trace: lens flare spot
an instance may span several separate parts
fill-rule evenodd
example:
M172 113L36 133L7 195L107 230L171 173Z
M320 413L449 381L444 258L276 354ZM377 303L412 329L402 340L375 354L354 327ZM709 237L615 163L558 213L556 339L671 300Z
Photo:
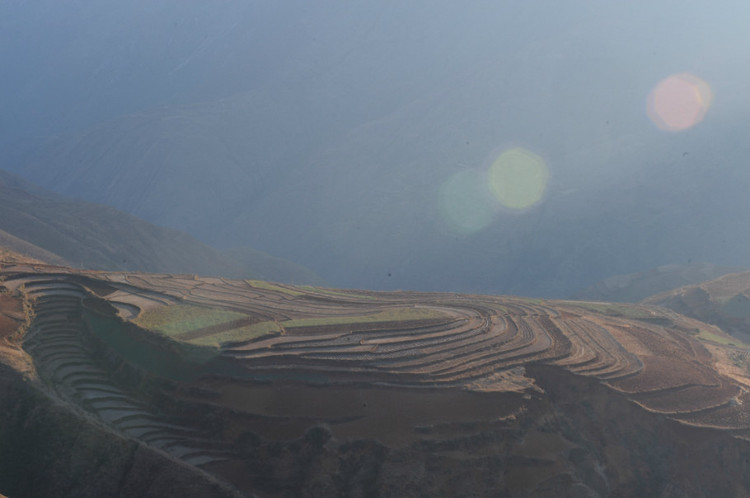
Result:
M650 93L647 100L647 112L650 119L661 129L667 131L682 131L695 125L702 121L712 101L712 94L710 86L703 80L691 74L683 73L681 74L673 75L661 81Z
M505 151L496 159L490 167L488 174L489 189L498 201L505 207L519 210L528 208L539 202L544 194L549 176L549 172L543 158L523 148L514 148Z
M483 175L473 170L464 170L453 175L441 185L438 194L438 200L441 217L453 231L463 234L469 234L477 232L488 226L493 220L495 212L492 200L487 191Z

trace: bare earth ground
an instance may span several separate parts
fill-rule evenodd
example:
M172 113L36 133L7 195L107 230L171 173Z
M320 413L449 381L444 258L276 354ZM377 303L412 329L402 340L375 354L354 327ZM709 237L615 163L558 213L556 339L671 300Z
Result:
M3 331L3 362L30 375L32 369L62 403L83 411L124 438L137 440L202 475L212 476L246 494L290 496L368 495L403 496L467 494L513 496L706 496L716 493L741 497L749 490L741 479L722 484L730 474L744 472L741 455L750 454L749 377L743 344L718 328L659 307L436 293L351 291L177 275L153 275L79 271L14 260L2 268L4 295L0 296L0 327ZM714 468L720 453L725 464L713 477L698 477L693 467ZM683 455L688 440L703 448L703 455Z

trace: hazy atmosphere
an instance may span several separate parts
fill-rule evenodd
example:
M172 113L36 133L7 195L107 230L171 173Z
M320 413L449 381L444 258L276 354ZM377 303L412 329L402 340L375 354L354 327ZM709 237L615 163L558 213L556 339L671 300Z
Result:
M585 497L721 498L750 497L750 1L457 1L149 0L0 0L0 497L263 498L481 496L516 498Z
M0 168L67 197L109 205L163 227L183 230L216 249L252 248L306 267L332 286L493 293L565 297L612 275L644 271L662 265L701 262L750 267L750 64L750 4L664 1L605 4L594 2L274 2L169 0L161 1L8 1L0 2L0 152Z

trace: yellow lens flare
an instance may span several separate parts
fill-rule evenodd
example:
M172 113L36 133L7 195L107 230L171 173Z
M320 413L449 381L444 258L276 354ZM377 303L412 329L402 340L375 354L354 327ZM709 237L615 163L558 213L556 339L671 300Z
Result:
M483 175L473 170L464 170L453 175L442 184L438 192L438 206L442 220L455 232L465 235L475 233L487 227L494 219L495 211L492 200L488 194Z
M541 200L545 192L549 176L549 171L543 158L538 155L523 148L518 147L502 152L489 168L488 177L489 189L499 203L508 208L519 210L530 208Z
M660 82L650 93L647 100L647 112L650 119L662 130L675 132L685 130L701 122L711 104L712 98L711 89L707 82L689 73L682 73L670 76Z

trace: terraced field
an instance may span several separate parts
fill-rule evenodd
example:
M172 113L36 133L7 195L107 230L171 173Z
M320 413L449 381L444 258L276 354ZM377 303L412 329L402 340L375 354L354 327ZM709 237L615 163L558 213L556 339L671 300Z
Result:
M575 376L591 379L649 413L657 414L690 426L724 430L737 437L750 439L748 379L746 370L715 367L724 354L744 352L717 328L657 307L451 294L333 290L189 276L82 272L31 264L7 266L2 272L7 292L25 296L36 314L21 341L40 378L62 399L115 430L187 463L237 482L237 462L247 458L238 442L251 433L268 440L294 440L323 423L335 441L372 439L393 448L408 446L438 428L470 423L496 424L498 420L513 420L526 409L525 400L545 395L531 371L538 367L557 368ZM722 339L709 344L695 339L706 334Z
M106 364L98 359L97 348L87 336L86 327L82 319L82 301L86 295L85 290L77 284L43 279L33 279L26 282L26 293L34 302L35 318L25 337L24 348L32 357L38 373L43 380L54 388L61 397L85 410L107 425L128 436L139 440L189 464L200 466L223 459L226 452L221 450L218 445L192 428L175 424L140 400L138 395L112 378Z

